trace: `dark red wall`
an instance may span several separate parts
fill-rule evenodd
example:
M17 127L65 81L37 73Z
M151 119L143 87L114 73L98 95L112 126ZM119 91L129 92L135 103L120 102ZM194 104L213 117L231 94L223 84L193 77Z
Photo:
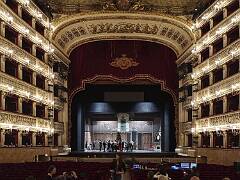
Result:
M112 75L118 78L122 78L127 79L132 77L138 74L143 74L150 75L155 78L159 80L165 80L168 88L176 92L177 88L177 81L176 66L175 62L177 58L173 50L163 45L155 43L143 41L123 40L116 40L112 41L99 41L85 44L80 46L73 50L70 56L71 63L70 67L69 84L70 95L72 91L82 86L82 80L92 78L98 75ZM139 62L138 66L123 70L119 68L112 67L110 64L114 58L121 57L122 54L126 54L128 58L129 57L136 58L137 62Z

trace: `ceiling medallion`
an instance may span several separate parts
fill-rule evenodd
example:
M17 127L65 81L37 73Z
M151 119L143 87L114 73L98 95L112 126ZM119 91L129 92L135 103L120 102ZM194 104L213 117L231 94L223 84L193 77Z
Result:
M104 10L120 10L124 11L133 10L145 10L145 6L140 2L142 0L107 0L103 7Z
M119 68L123 70L125 70L131 67L134 67L139 65L139 63L135 61L134 60L133 58L129 58L125 55L127 54L122 54L121 56L123 57L118 57L114 59L113 60L110 64L111 66Z

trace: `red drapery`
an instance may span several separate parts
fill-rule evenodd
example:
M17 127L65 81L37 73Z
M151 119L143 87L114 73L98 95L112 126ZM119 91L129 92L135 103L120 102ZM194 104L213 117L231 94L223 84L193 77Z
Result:
M82 86L83 80L93 78L99 75L110 75L117 78L126 79L132 78L136 75L141 74L149 75L159 80L165 81L167 88L168 88L175 92L177 91L177 83L176 64L175 62L177 58L173 50L161 44L143 41L123 40L116 40L112 41L99 41L85 44L80 46L73 50L70 55L71 65L70 63L69 86L70 94L76 89ZM125 53L128 58L134 58L139 64L138 66L123 70L119 68L113 67L110 64L114 58L123 56L121 55Z

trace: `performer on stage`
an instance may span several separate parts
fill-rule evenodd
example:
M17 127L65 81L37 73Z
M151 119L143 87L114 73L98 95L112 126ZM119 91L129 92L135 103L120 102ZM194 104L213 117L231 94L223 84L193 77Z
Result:
M99 144L99 149L101 153L102 147L102 141L100 139Z
M103 149L105 153L106 147L106 141L104 139L103 144Z

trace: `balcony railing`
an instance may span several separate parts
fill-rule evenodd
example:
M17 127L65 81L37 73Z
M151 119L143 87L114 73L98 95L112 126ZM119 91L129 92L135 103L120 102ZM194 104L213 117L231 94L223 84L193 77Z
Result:
M63 109L64 107L64 102L62 101L61 100L59 97L54 97L54 107L57 109Z
M21 64L25 66L27 66L32 70L40 73L47 78L51 79L52 78L49 72L51 72L52 71L50 67L46 64L38 60L37 57L35 57L32 55L26 52L22 49L16 45L4 38L5 37L0 36L0 52L5 55L8 56L16 61Z
M219 82L212 85L197 92L196 93L195 97L194 95L194 100L196 104L200 104L204 102L212 100L230 93L236 91L238 91L240 87L240 73L234 75Z
M188 73L183 79L183 85L187 85L192 83L193 81L192 76L191 78L191 73Z
M191 106L192 96L188 96L190 97L187 97L185 101L183 103L183 107L188 109L192 107Z
M239 110L237 111L236 111L219 115L209 117L205 118L199 119L195 121L196 129L197 132L212 131L216 131L217 128L219 128L219 130L239 129L240 129L240 110Z
M192 122L182 122L178 125L180 126L180 131L183 132L191 132L192 126Z
M54 83L60 85L64 85L64 80L60 77L59 73L55 72L54 73Z
M51 121L46 119L38 118L39 117L28 116L20 114L9 112L4 111L0 111L0 127L4 129L15 129L22 130L35 131L35 132L39 131L46 132L50 133L52 129L51 125Z
M2 72L0 72L0 90L2 90L4 92L10 92L13 94L15 94L21 97L25 97L34 101L40 102L47 105L51 106L52 105L51 103L53 100L53 93L49 93L48 91L45 91L34 86L30 84L13 77Z
M212 71L223 64L225 64L234 58L238 56L239 56L239 52L236 50L240 48L240 39L238 39L238 40L226 47L219 51L219 52L203 62L194 68L193 71L194 79L200 78L200 77L209 72ZM216 63L217 62L219 63Z
M64 131L64 123L62 122L54 122L54 132L59 133L63 133Z

